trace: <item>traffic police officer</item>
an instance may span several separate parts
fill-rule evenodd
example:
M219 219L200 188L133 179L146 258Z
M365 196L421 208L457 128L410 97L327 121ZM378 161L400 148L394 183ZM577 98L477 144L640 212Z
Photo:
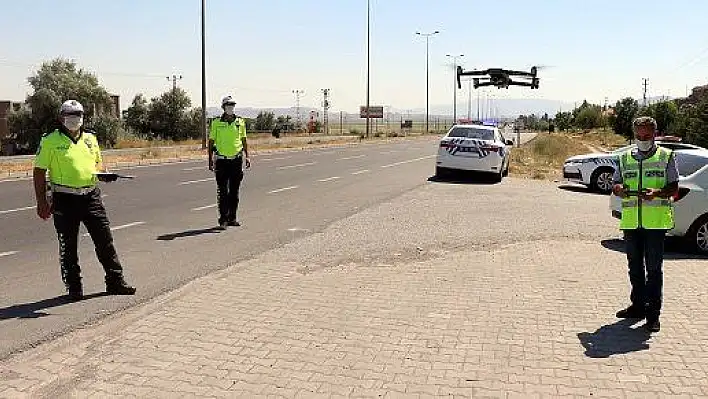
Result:
M59 239L61 275L71 300L80 300L84 297L77 251L79 227L82 221L94 243L96 254L105 271L106 293L113 295L133 295L137 290L125 282L122 267L115 249L107 215L101 199L100 191L97 186L98 179L96 173L103 170L101 152L95 135L83 128L83 107L78 101L69 100L60 105L60 127L42 137L35 159L33 176L38 216L45 220L53 215L54 225ZM48 200L46 175L48 171L52 200Z
M213 120L210 127L210 131L208 151L209 159L209 169L215 172L217 187L217 197L219 217L218 222L220 228L224 229L228 226L240 226L236 216L239 203L239 191L243 176L243 168L250 168L250 160L248 156L245 121L234 114L235 102L231 96L227 96L222 99L222 107L224 111L220 118Z
M674 215L671 197L677 193L679 176L673 151L662 147L657 147L654 141L654 136L657 129L656 121L650 117L639 117L634 120L633 124L637 146L622 153L619 159L619 168L615 171L613 193L622 198L622 209L620 228L624 234L631 287L631 306L616 313L619 318L646 318L645 328L651 332L658 332L660 328L659 318L662 304L664 240L667 231L674 227Z

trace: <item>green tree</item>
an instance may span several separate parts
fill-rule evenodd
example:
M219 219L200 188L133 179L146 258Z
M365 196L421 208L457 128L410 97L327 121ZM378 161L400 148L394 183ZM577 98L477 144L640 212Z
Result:
M588 106L580 110L576 115L574 121L575 126L581 129L591 129L601 127L603 126L603 118L601 108L598 106Z
M191 105L191 101L186 92L182 88L177 88L164 93L160 96L152 99L149 109L148 116L150 124L150 130L155 136L163 139L176 140L180 139L180 124L184 113Z
M614 113L611 119L611 124L614 131L618 134L630 139L634 136L632 124L633 120L637 115L639 110L639 106L637 101L631 97L627 97L617 102L614 108Z
M138 94L133 99L130 107L129 107L123 112L124 122L127 128L140 135L150 135L150 123L149 114L150 108L148 102L142 94Z
M92 120L91 124L88 127L95 131L98 140L105 148L111 148L115 146L122 131L122 125L120 120L108 114L101 114Z
M257 116L255 120L254 129L260 131L267 131L272 130L275 126L275 117L274 113L261 111Z
M180 120L177 138L181 140L190 139L197 139L201 138L201 107L196 107L183 113Z
M95 117L108 113L112 106L111 98L105 88L100 85L96 75L77 67L75 62L58 58L42 64L36 74L32 75L27 79L33 92L25 99L31 112L20 112L13 117L13 126L22 128L22 131L13 130L18 139L18 144L29 146L33 152L37 148L42 134L50 131L58 126L58 110L62 102L72 98L78 101L85 107L85 125L91 125ZM97 132L100 137L108 137L102 132Z
M643 116L651 116L657 121L657 130L662 134L666 134L672 131L672 125L675 124L678 114L678 108L674 101L664 101L655 103L643 108L638 113Z
M568 111L564 112L558 112L555 117L555 124L557 128L561 131L566 131L572 127L572 113Z
M685 137L686 141L693 144L704 147L708 147L708 99L704 99L695 105L687 105L682 107L680 119L678 125L682 130L682 136Z

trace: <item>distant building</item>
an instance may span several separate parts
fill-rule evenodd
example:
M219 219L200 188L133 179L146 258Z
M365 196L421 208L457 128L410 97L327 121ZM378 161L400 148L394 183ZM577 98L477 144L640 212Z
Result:
M20 109L23 103L17 102L10 101L4 100L6 101L0 101L0 140L1 140L9 136L10 132L9 133L8 119L9 115L13 110L16 111Z

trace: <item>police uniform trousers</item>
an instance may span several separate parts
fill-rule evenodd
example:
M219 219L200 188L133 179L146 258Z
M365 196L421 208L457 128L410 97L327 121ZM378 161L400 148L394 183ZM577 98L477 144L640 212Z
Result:
M53 213L53 219L59 242L60 250L60 261L62 280L67 287L80 287L81 277L77 248L80 223L84 224L94 244L96 255L105 272L105 280L107 285L123 283L123 270L113 243L113 239L106 211L102 202L100 189L96 188L87 194L73 194L57 192L52 193Z
M219 224L237 221L236 216L239 203L239 192L241 183L243 179L243 157L240 155L232 159L216 159L215 164L215 175L217 186L217 198L219 217L218 222Z

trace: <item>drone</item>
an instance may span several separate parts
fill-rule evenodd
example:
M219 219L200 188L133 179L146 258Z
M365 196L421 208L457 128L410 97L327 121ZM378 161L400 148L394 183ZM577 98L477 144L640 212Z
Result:
M501 68L491 68L484 70L480 70L464 71L462 67L458 65L457 70L457 78L458 88L461 88L460 76L489 76L480 78L473 78L473 85L475 89L485 86L495 86L499 89L504 88L508 89L511 85L529 87L532 89L539 89L539 79L537 76L538 66L533 66L529 72L523 71L509 70ZM511 76L516 76L529 81L516 81L512 80Z

